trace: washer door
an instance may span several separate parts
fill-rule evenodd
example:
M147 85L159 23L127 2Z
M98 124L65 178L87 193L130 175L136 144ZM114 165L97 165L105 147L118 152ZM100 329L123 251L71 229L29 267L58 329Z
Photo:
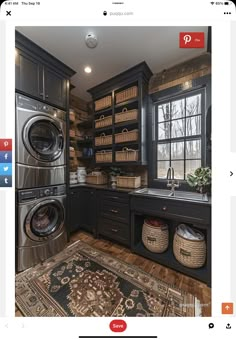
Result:
M38 116L30 119L26 124L23 131L23 140L26 147L28 151L33 157L39 161L48 162L54 161L60 157L62 153L65 143L62 129L61 129L60 125L56 120L46 116Z
M26 218L25 223L25 227L26 233L30 239L37 241L43 241L48 239L53 238L59 234L64 225L65 219L65 213L63 205L57 200L52 199L50 200L44 200L32 208L29 212Z

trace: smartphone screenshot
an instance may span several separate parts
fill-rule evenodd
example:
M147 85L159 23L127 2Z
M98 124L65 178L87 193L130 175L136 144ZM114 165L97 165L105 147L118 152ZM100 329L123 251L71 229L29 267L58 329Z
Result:
M236 177L235 97L236 21L235 4L231 1L222 2L156 1L150 0L138 3L132 0L116 1L107 0L80 2L74 1L43 1L2 1L0 9L0 41L1 45L0 74L0 210L1 216L0 239L0 334L3 339L27 339L53 336L58 339L160 339L235 339L236 273L235 269Z

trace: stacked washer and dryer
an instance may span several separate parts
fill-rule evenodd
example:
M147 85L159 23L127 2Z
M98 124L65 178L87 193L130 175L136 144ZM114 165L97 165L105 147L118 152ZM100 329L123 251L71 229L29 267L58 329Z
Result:
M16 226L16 268L17 272L22 271L44 260L61 251L65 246L67 242L67 234L65 224L66 184L66 112L20 94L16 94L16 197L17 201Z

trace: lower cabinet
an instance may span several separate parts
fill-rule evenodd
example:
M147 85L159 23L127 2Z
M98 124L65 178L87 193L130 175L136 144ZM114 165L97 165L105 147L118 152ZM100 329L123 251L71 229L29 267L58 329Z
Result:
M127 246L130 246L130 216L129 197L128 193L124 193L108 191L100 191L98 194L98 207L97 212L98 216L97 233L98 236L104 236L112 240L120 243Z
M68 213L68 217L70 232L77 231L75 230L83 229L87 231L95 233L96 231L96 192L94 189L86 188L78 188L70 189L69 202Z

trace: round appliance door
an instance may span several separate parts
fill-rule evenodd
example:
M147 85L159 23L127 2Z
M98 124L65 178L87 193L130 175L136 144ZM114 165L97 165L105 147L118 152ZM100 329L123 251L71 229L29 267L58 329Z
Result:
M42 241L47 240L56 236L60 233L64 225L65 219L65 213L64 208L60 201L52 199L50 200L44 200L32 208L29 212L26 218L25 222L25 226L26 232L29 238L36 241Z
M24 143L29 153L36 159L40 161L49 162L55 161L61 156L64 146L64 139L63 132L60 125L57 121L46 116L38 116L30 119L25 125L23 133L23 137Z

